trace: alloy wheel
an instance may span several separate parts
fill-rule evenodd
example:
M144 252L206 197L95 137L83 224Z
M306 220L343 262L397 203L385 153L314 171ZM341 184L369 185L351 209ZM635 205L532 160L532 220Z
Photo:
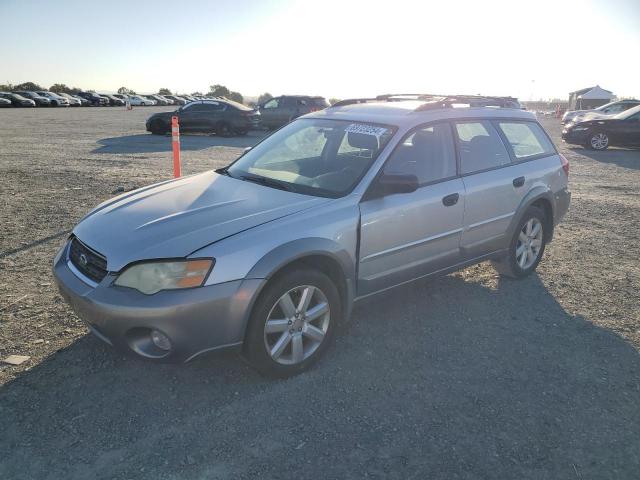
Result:
M330 307L326 296L317 286L303 285L294 288L282 295L271 309L267 317L264 328L264 342L268 353L275 362L286 365L299 364L311 356L317 350L324 340L328 330L330 321Z
M516 264L523 270L530 268L536 261L539 257L542 246L543 238L543 227L541 221L537 218L533 217L526 222L520 231L516 247Z
M605 149L608 145L608 137L606 134L602 133L597 133L591 137L590 142L591 145L594 149L599 150Z

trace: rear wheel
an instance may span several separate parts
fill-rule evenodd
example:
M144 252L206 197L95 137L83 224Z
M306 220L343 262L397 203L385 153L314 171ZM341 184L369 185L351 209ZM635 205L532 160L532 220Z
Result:
M545 228L547 225L547 221L544 211L536 207L529 207L521 219L517 227L510 243L507 255L500 259L492 262L497 271L503 275L514 278L521 278L530 274L535 270L543 255L546 244L546 237Z
M340 316L341 308L340 296L334 283L324 274L317 270L289 270L285 275L280 275L273 278L262 293L252 311L244 345L244 356L253 367L264 374L277 377L287 377L304 371L319 359L330 343Z
M596 150L605 150L609 145L609 139L607 134L603 132L596 131L590 135L588 140L587 147Z

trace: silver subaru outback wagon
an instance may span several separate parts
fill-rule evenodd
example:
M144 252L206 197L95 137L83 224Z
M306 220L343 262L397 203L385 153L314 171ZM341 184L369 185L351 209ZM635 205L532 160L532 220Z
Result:
M205 352L236 348L260 373L285 377L306 369L320 357L330 343L338 323L348 317L356 300L425 276L442 274L490 259L501 274L520 278L534 271L569 205L568 165L531 113L487 101L479 103L453 97L412 99L383 97L344 101L329 108L301 117L264 139L226 168L164 182L121 195L99 205L81 220L53 262L59 290L96 336L113 346L149 359L187 361Z

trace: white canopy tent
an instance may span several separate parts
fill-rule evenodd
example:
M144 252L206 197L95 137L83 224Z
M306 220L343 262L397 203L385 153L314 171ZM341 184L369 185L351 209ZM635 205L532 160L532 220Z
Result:
M610 91L604 89L597 85L596 86L576 91L570 93L569 107L572 109L577 109L592 108L608 103L614 99L615 99L615 95Z

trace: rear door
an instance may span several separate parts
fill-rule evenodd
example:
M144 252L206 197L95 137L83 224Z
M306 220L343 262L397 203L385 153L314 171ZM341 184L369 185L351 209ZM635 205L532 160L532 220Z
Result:
M467 120L454 122L454 128L460 160L460 170L466 193L466 206L464 216L464 230L461 240L462 255L467 259L471 259L503 247L505 234L518 205L521 194L525 187L526 179L522 179L521 172L510 168L511 162L508 152L500 136L494 126L488 120Z
M459 246L463 223L465 196L463 181L456 175L456 161L451 126L445 122L422 127L408 134L395 149L383 168L383 173L416 175L420 186L415 192L387 194L375 192L377 187L375 181L370 188L370 192L360 204L361 223L358 277L358 295L364 295L423 276L429 273L456 264L461 260Z
M544 158L558 155L555 148L538 123L534 121L517 119L503 119L505 120L457 122L456 127L457 138L460 155L460 165L467 194L467 202L461 246L465 258L470 259L498 250L507 246L510 240L507 236L508 228L526 194L536 185L549 185L549 180L546 176L556 171L558 162L546 162Z

